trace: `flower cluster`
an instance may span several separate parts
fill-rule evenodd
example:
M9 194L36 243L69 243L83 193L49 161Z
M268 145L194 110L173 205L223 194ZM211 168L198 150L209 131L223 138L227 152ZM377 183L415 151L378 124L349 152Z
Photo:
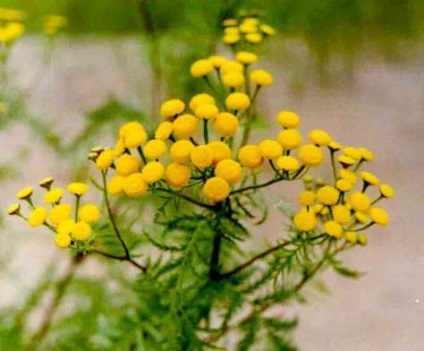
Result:
M68 185L67 190L74 198L74 207L69 203L62 201L65 194L65 190L61 188L52 188L54 178L50 177L44 179L39 182L39 186L44 189L43 205L34 204L33 194L34 190L31 186L24 188L17 193L17 197L20 202L14 204L9 207L7 211L9 215L16 215L24 219L32 228L42 226L49 228L55 235L55 243L59 248L75 247L79 249L89 242L92 236L92 229L91 224L100 220L100 211L96 204L81 204L81 197L89 191L89 186L84 183L75 182ZM21 202L25 202L31 211L26 215L21 212Z
M242 20L232 19L227 19L223 21L224 30L223 41L224 43L232 46L241 45L249 45L261 43L263 39L267 37L274 36L276 33L274 28L267 24L262 22L258 17L249 16L241 19Z

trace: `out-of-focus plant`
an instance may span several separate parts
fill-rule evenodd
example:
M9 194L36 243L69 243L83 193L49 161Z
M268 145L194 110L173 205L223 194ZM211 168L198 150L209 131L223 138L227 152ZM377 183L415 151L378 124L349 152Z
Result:
M194 95L187 104L182 99L169 99L161 105L160 113L164 120L152 131L137 120L126 123L119 130L116 144L110 148L94 147L88 155L97 170L92 176L92 185L103 197L99 206L86 198L91 186L83 182L69 183L66 192L49 177L39 182L43 195L30 186L17 193L19 202L8 207L8 214L22 218L32 227L44 227L53 234L55 245L73 254L72 263L56 285L54 297L39 328L31 334L22 332L16 321L23 323L25 313L13 317L4 330L18 330L16 347L56 350L200 350L225 349L226 340L233 339L237 350L295 350L291 336L298 319L283 317L273 308L305 300L305 291L322 271L329 268L346 277L357 278L361 274L342 264L340 253L367 243L366 230L375 225L386 226L390 217L377 203L394 195L393 189L362 167L373 160L373 153L364 147L342 146L323 130L310 131L307 143L298 129L300 117L292 111L280 111L275 118L279 126L275 138L252 143L251 134L259 115L256 104L259 94L274 83L272 73L255 66L260 61L256 48L274 34L274 29L255 16L224 20L225 32L223 40L230 45L234 58L215 55L196 60L190 67L191 75L203 82L210 91ZM253 225L263 225L271 205L262 190L303 181L304 187L298 198L299 204L292 208L280 207L288 223L278 234L275 242L262 249L246 250L244 243L254 242L251 231ZM140 272L134 278L118 272L111 280L107 275L95 283L83 283L78 278L72 283L73 271L91 256L98 256L110 261L119 261ZM333 176L325 181L316 180L311 173L323 166L327 157ZM60 314L55 312L68 289L70 307ZM77 288L81 286L85 290L81 296Z

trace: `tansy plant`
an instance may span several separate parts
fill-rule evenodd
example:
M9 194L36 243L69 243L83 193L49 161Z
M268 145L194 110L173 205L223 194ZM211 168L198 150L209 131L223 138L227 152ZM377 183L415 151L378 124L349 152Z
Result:
M196 95L186 102L176 98L165 101L159 110L164 119L150 134L138 120L129 122L120 127L114 147L94 147L89 154L95 171L92 177L94 188L102 192L103 206L98 206L84 200L89 187L86 183L70 183L67 188L68 195L49 178L40 181L44 195L27 186L17 196L29 209L22 209L20 202L11 206L7 213L23 218L32 227L44 226L53 233L54 242L60 249L68 249L80 259L90 255L101 255L108 259L127 262L141 271L133 285L138 292L138 302L134 302L136 326L128 349L153 350L188 350L225 349L229 339L237 350L295 350L289 333L296 325L296 319L285 319L273 308L303 299L303 290L324 268L332 268L342 275L356 277L357 273L343 265L338 257L342 252L368 243L365 231L375 225L386 226L390 220L385 210L378 206L381 200L394 196L394 190L362 167L373 160L372 152L362 147L342 146L323 130L311 130L306 140L298 129L300 118L295 112L282 110L276 116L276 135L256 143L251 143L252 122L257 115L256 101L261 91L273 83L272 74L258 66L257 45L275 33L273 29L256 18L225 20L224 42L230 45L235 57L213 56L200 59L191 66L191 75L203 79L210 92ZM296 209L283 209L289 223L277 234L276 242L263 249L249 247L249 242L265 241L265 233L258 231L254 238L248 231L255 225L260 225L266 220L269 206L261 191L293 182L302 182L305 188L299 194ZM317 180L310 173L328 164L332 171L331 180ZM137 201L118 201L126 196ZM137 204L144 201L143 213ZM43 196L43 205L37 200Z

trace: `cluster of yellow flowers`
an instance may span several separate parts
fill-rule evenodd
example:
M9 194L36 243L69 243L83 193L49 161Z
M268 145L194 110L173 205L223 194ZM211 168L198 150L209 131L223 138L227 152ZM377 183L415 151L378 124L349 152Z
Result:
M259 18L251 16L243 18L240 21L236 19L227 19L223 21L224 30L223 41L224 43L229 45L234 46L238 44L242 45L245 44L257 44L261 42L264 38L276 35L275 29L269 25L261 22Z
M17 193L17 198L21 201L10 206L7 211L9 215L16 215L27 221L30 227L35 227L44 226L50 229L55 235L54 241L59 248L66 248L72 245L78 248L82 248L90 240L92 231L91 224L100 219L100 211L96 204L81 204L81 197L90 190L88 184L76 182L68 184L67 191L75 197L74 214L71 204L61 201L65 194L65 190L61 188L52 188L54 178L50 177L44 179L39 182L39 186L45 189L43 200L44 205L35 205L33 197L34 188L30 186L24 188ZM21 212L21 203L22 201L27 203L30 209L30 213L27 216Z
M66 17L58 15L51 14L46 16L45 16L43 24L44 29L44 33L48 36L52 36L56 34L62 29L66 27L68 23Z

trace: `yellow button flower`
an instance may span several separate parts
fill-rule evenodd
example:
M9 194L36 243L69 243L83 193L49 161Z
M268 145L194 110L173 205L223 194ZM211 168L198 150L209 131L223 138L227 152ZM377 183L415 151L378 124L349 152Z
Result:
M335 221L328 221L324 223L324 229L327 234L337 239L341 237L343 232L343 229L341 225Z
M148 141L143 148L143 150L144 154L147 159L157 159L164 155L167 150L167 147L164 141L160 139L154 139Z
M389 222L389 217L387 213L384 209L378 207L374 207L370 209L369 214L372 221L377 224L381 226L387 226Z
M68 248L70 245L72 240L70 235L68 234L59 234L55 236L55 240L54 241L57 247L61 248L62 249Z
M223 63L227 61L227 58L226 58L222 56L217 55L213 55L209 57L209 60L214 68L217 69L219 69Z
M116 155L115 150L107 149L109 150L105 150L100 153L96 160L96 167L100 170L107 170L113 163Z
M15 203L15 204L10 205L7 210L8 215L14 215L19 214L20 210L20 205L19 203Z
M228 87L235 88L242 86L245 82L245 78L243 74L239 72L228 72L222 76L222 80L223 84L224 85Z
M339 191L335 188L331 186L327 185L322 187L318 190L316 194L317 198L318 201L325 205L333 205L337 203L339 196Z
M64 204L64 203L56 206L51 209L49 216L50 222L56 225L65 220L70 218L71 216L72 210L70 205L68 204Z
M185 186L189 182L191 173L190 168L188 166L177 163L170 163L166 168L165 173L165 177L168 184L176 188L180 188Z
M81 221L89 223L95 222L99 220L100 216L100 211L97 205L91 204L85 204L79 208L78 215L78 219Z
M185 106L184 102L178 99L172 99L164 102L161 106L161 115L165 117L173 117L183 112L185 108Z
M381 195L386 198L390 198L394 197L395 193L393 188L390 186L386 184L381 184L379 188L380 190Z
M287 128L296 128L300 123L300 117L295 113L291 111L281 111L277 114L276 119L277 121L282 127Z
M151 161L144 166L141 173L144 181L149 184L157 182L163 177L165 170L164 166L160 163L155 161Z
M207 180L203 188L203 192L206 196L207 198L213 202L220 202L226 199L229 195L230 191L230 187L228 183L223 179L219 177L212 177Z
M235 92L230 94L227 96L225 103L228 109L233 110L242 111L247 109L250 105L250 100L248 96L244 93L239 92Z
M289 150L298 148L301 145L302 141L302 136L300 132L298 130L294 129L285 129L280 132L277 136L277 140L281 145L284 149Z
M190 159L194 166L202 170L208 167L212 164L213 160L213 153L209 146L207 145L201 145L193 148L190 154Z
M190 71L191 75L195 77L203 77L209 74L214 68L210 60L206 59L202 59L195 61L191 66Z
M182 139L188 139L192 137L197 133L199 126L199 119L192 115L188 114L184 114L175 119L173 126L174 134L177 138Z
M317 130L312 130L309 134L309 138L311 141L311 143L320 146L328 146L332 141L331 136L326 132L322 130L316 129Z
M316 195L311 191L303 191L299 194L298 198L298 202L303 206L310 206L314 204L315 203Z
M173 123L169 121L164 121L159 124L155 131L155 139L159 139L164 141L168 139L171 135L173 131Z
M270 139L266 139L262 141L261 141L258 146L259 147L259 151L262 157L263 157L270 160L275 159L281 156L283 151L282 147L277 141Z
M107 184L107 192L111 195L117 195L123 192L123 186L125 179L125 177L124 176L116 175L115 176L111 178Z
M60 235L69 235L71 234L73 230L75 225L75 221L72 219L68 219L61 221L58 225L56 229L57 234Z
M221 141L213 141L208 144L212 151L213 155L213 164L215 164L223 160L232 158L231 157L231 151L228 145Z
M362 245L364 246L367 245L368 240L366 235L364 234L359 234L358 237L358 242Z
M215 118L218 115L219 111L217 107L215 105L211 104L202 104L196 108L195 113L196 116L202 119L206 119L206 120Z
M357 221L362 224L365 224L369 222L369 218L365 213L358 211L354 214Z
M225 180L229 185L233 185L240 181L242 177L242 170L241 165L237 162L233 160L229 159L228 159L220 161L216 166L215 171L215 176L216 176Z
M226 27L231 26L236 26L238 23L236 19L226 19L222 21L222 26Z
M46 208L39 206L41 207L36 207L31 213L28 218L28 223L31 227L35 227L40 226L44 223L48 215L48 211Z
M232 114L227 112L222 112L217 115L213 122L213 127L219 136L224 137L230 137L235 135L239 127L239 123L237 118Z
M223 37L223 41L224 43L229 45L233 45L240 41L240 36L237 34L225 34Z
M250 169L255 169L261 166L263 162L263 158L259 150L259 147L255 145L246 145L241 148L240 149L238 153L238 158L241 164L246 167Z
M316 167L322 164L324 156L322 150L316 146L314 145L309 144L301 147L299 151L299 158L304 164L305 165L309 167Z
M315 228L317 223L316 217L314 213L311 211L300 210L294 217L293 221L296 228L301 231L309 231Z
M142 174L140 173L134 173L127 177L126 177L123 183L123 189L126 195L130 197L140 197L144 195L148 189L147 184L143 178Z
M344 192L346 192L352 189L353 185L352 183L345 179L338 179L336 183L336 188L341 191Z
M266 24L261 24L260 27L261 32L268 36L274 36L276 33L275 29L272 27Z
M201 93L201 94L196 95L190 100L189 105L190 109L194 112L200 105L210 104L208 105L215 105L215 99L210 95L205 93Z
M261 69L256 69L258 70L253 70L250 75L250 80L257 85L260 86L264 87L265 86L269 86L273 84L273 77L268 71Z
M238 72L243 73L244 71L244 67L240 62L234 61L227 61L223 63L220 68L220 72L223 76L224 75L230 72Z
M357 181L357 177L354 172L351 171L346 169L340 169L338 172L339 176L343 179L347 180L348 181L353 185L355 185Z
M33 188L31 187L26 187L22 189L17 193L17 198L22 200L30 198L33 193Z
M257 30L257 25L253 23L245 22L243 22L239 27L240 32L243 33L255 33Z
M115 156L116 157L120 156L125 152L126 148L125 144L123 140L118 138L113 149Z
M334 220L342 224L347 224L351 222L352 218L351 214L349 210L346 206L342 205L337 205L332 208L332 211L334 219Z
M117 174L124 176L126 176L130 175L139 171L140 165L140 160L136 157L132 155L126 154L124 154L117 159L116 164L116 170Z
M146 142L147 138L147 134L142 124L136 121L132 121L125 124L120 128L119 133L119 139L121 139L126 148L134 148L140 146Z
M369 172L365 171L361 171L360 174L361 177L364 182L369 184L372 185L378 185L380 182L380 180L373 174Z
M262 41L262 35L259 33L247 33L245 36L246 41L253 44L256 44Z
M67 188L69 192L70 193L77 196L81 196L88 192L89 191L89 187L87 184L80 182L73 182L75 183L70 183Z
M369 150L363 147L362 147L358 149L358 150L360 154L361 159L368 162L372 161L374 157L373 153Z
M236 60L243 64L248 65L250 65L256 63L258 60L258 56L255 54L251 52L243 51L241 51L236 54Z
M54 204L60 201L62 198L64 194L64 193L63 189L59 188L55 188L46 192L43 201L48 204Z
M170 155L173 161L179 163L183 163L189 160L190 154L194 147L194 145L188 140L179 140L172 145L170 149Z
M345 237L346 241L353 244L357 243L358 239L358 235L357 233L352 231L347 231L349 232L345 232Z
M341 149L341 145L337 142L333 141L327 146L331 149L329 150L336 151L337 151Z
M353 206L351 207L357 211L359 211L364 212L368 210L371 204L371 203L367 195L363 193L358 192L350 195L348 199L350 204Z
M48 189L50 189L50 187L54 181L54 178L52 177L48 177L43 179L39 182L40 187Z
M89 239L92 231L91 227L88 223L81 221L76 223L75 224L71 233L73 238L78 241L85 241Z
M357 161L353 158L346 155L339 155L337 158L338 162L344 167L348 167L354 165L356 162Z
M277 159L276 163L276 167L280 170L291 171L297 170L300 166L299 162L295 157L291 156L281 156Z

